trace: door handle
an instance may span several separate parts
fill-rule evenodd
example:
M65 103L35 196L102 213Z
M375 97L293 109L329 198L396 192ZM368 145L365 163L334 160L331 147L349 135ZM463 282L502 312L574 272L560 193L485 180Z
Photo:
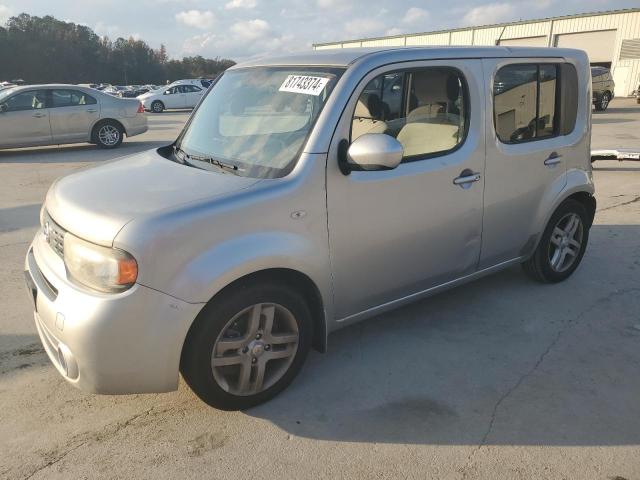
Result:
M93 109L88 109L87 112L89 113L93 113L97 112L97 109L95 109L91 108Z
M453 184L459 186L464 189L470 188L471 184L480 180L481 176L480 173L474 172L470 169L466 169L461 172L460 176L456 177L453 181Z
M552 152L549 156L544 162L544 165L551 167L553 167L561 162L562 155L561 155L556 152Z
M37 113L33 114L33 117L37 118L41 118L46 116L46 114L44 113Z

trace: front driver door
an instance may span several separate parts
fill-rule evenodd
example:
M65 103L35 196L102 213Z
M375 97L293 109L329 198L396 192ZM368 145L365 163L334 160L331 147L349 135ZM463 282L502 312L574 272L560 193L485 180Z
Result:
M184 108L185 105L184 100L184 95L181 90L181 86L173 86L165 91L163 98L163 102L166 108L171 109L180 108Z
M49 118L49 111L46 107L47 90L30 90L17 93L4 100L0 105L0 147L14 147L44 145L50 144L52 139Z
M390 66L369 73L355 90L339 123L328 159L327 194L331 263L334 276L334 299L337 319L344 320L363 312L473 273L477 270L481 244L484 177L484 119L481 60L415 62L394 67ZM345 177L338 168L338 145L341 139L354 140L359 135L382 132L394 136L403 144L405 159L395 170L354 171ZM468 182L459 184L463 176Z

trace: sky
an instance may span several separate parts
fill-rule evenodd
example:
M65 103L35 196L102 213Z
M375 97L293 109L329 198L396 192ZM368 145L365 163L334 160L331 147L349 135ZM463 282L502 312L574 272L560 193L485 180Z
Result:
M4 24L9 17L23 12L32 15L52 15L59 19L89 26L99 35L111 38L131 37L143 39L155 49L164 43L171 58L195 55L230 58L237 61L261 55L309 50L312 44L357 38L429 31L442 29L588 12L636 7L640 6L638 0L419 0L54 0L0 0L0 24Z

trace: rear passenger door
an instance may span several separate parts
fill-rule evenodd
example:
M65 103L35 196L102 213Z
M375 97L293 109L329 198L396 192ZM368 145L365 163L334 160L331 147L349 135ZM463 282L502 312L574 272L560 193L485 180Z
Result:
M185 106L188 108L192 108L196 106L203 94L204 90L194 85L184 85L183 87L185 91L185 102L186 102Z
M330 252L333 275L336 316L343 319L475 272L480 252L483 200L484 166L484 120L481 60L448 60L444 61L425 61L380 68L366 75L354 92L338 125L328 161L327 188ZM344 139L351 142L366 133L384 133L397 138L405 149L402 164L392 170L356 171L344 176L338 169L337 144Z
M53 142L61 144L86 141L90 141L90 135L92 127L100 119L100 109L97 100L92 96L80 90L68 89L51 89L50 106L50 117Z
M583 151L569 145L564 136L575 122L575 110L563 107L564 101L577 94L577 82L569 88L571 78L577 79L576 72L572 65L549 59L508 59L484 59L484 67L486 88L490 93L486 105L486 156L483 237L480 268L486 268L503 262L520 258L531 253L536 244L539 226L548 213L550 200L556 197L566 184L567 161L574 155L583 155Z

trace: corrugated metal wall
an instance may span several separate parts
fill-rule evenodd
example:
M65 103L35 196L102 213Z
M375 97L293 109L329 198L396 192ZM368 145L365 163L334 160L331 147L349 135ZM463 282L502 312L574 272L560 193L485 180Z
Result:
M529 37L546 37L548 46L556 46L557 35L572 33L612 30L616 31L615 40L611 57L611 68L616 80L616 95L627 95L638 86L640 79L640 58L619 58L623 40L640 39L640 11L634 11L615 12L571 17L562 17L511 24L497 25L486 27L475 27L430 33L418 34L324 44L313 46L317 49L388 46L443 45L497 45L499 40L522 39Z

